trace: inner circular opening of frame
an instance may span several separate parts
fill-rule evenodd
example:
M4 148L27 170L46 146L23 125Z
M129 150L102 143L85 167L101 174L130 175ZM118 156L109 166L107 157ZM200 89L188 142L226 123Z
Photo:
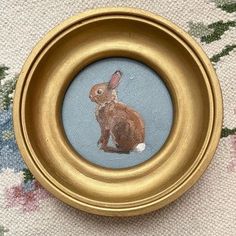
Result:
M169 91L160 77L156 72L146 65L140 62L131 59L119 57L101 59L89 65L81 71L73 80L67 90L64 99L62 109L62 120L66 136L73 147L83 158L92 163L103 167L116 169L132 167L146 161L159 151L167 139L171 129L173 120L173 105Z

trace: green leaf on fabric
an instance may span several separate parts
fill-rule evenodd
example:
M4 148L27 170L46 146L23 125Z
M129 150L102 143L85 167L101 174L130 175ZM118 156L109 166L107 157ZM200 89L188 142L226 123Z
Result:
M207 43L207 44L220 39L222 35L232 27L236 27L236 21L230 21L224 22L221 20L222 21L215 22L211 24L207 25L206 25L201 22L193 23L194 22L189 22L189 34L190 34L195 37L200 38L201 42L203 42Z
M203 42L207 43L207 44L220 39L223 34L231 28L229 27L236 27L236 21L229 21L227 22L220 21L213 23L209 25L208 24L208 28L213 30L213 32L211 34L207 35L201 37L201 42Z
M221 60L220 59L220 58L226 56L227 54L228 56L230 52L234 50L232 49L235 49L236 48L236 44L232 44L234 45L226 45L224 49L219 53L212 56L210 59L212 62L216 63Z
M227 4L219 6L221 9L229 13L231 13L236 12L236 3L231 3L233 4Z
M188 31L190 35L191 35L197 38L200 38L204 36L207 36L213 33L214 31L213 29L209 29L207 25L206 25L201 22L194 23L191 21L188 23L189 27L190 30Z
M6 110L9 108L13 101L13 93L15 89L17 78L17 76L16 76L11 79L6 79L7 73L7 71L9 68L3 65L1 65L0 68L0 110Z
M29 169L25 168L23 170L24 182L27 183L29 181L33 181L35 178L32 174Z
M224 129L223 127L221 134L221 138L228 137L229 135L233 135L236 134L236 128L230 129L226 127Z
M228 12L226 13L231 13L236 12L236 1L234 0L212 0L212 2L214 2L218 8L221 8L222 10Z
M5 233L9 232L9 229L6 228L2 225L0 225L0 236L4 236L5 234Z
M3 65L0 65L0 81L6 77L7 73L7 71L9 68Z

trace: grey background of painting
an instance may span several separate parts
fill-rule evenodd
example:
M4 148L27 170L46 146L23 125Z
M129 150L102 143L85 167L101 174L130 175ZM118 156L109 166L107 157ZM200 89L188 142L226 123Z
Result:
M69 141L77 152L81 154L87 160L104 167L117 168L122 168L134 166L147 160L159 150L166 140L171 128L173 117L173 109L171 99L168 91L161 79L152 69L137 61L125 58L108 58L96 62L90 65L81 71L71 83L66 93L63 104L62 113L62 119L66 135ZM96 104L91 102L88 96L90 90L93 85L98 83L107 82L117 68L123 72L122 80L117 90L118 94L118 99L129 106L133 108L141 114L145 123L145 137L146 149L141 153L137 153L133 152L128 154L105 153L97 148L97 142L100 136L100 128L95 118L95 114Z

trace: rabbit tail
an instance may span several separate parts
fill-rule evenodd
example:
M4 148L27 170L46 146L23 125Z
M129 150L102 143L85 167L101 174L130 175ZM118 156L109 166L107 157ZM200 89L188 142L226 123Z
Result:
M139 143L134 149L135 152L139 152L139 153L144 151L146 146L145 143Z

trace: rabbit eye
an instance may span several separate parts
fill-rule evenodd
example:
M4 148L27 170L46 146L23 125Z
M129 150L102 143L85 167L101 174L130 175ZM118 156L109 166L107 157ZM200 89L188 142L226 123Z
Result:
M99 95L103 94L103 90L102 89L98 89L97 92L98 96Z

